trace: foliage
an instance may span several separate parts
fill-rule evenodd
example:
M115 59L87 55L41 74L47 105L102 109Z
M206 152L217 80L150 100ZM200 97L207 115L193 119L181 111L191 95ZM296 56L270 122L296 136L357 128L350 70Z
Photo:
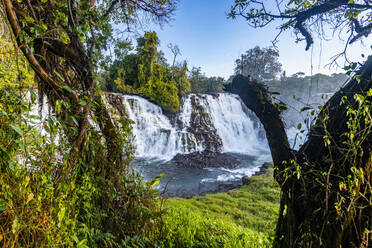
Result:
M0 71L5 79L6 85L0 88L0 247L122 247L124 243L132 247L146 240L146 236L156 225L156 218L158 214L152 187L142 182L140 177L129 166L133 153L133 147L131 143L131 121L125 118L112 118L120 115L114 109L110 112L105 105L95 77L98 62L102 57L103 51L113 31L109 19L121 20L120 16L124 11L126 24L134 23L137 15L146 14L156 17L160 21L168 18L174 5L174 1L126 1L124 6L120 1L31 1L18 1L2 0L0 8L1 20L8 20L15 37L11 40L8 32L7 37L21 50L28 62L21 58L17 61L18 56L0 61ZM38 94L26 89L33 74L27 74L29 66L34 70L38 90ZM49 109L42 120L34 115L37 95L41 101L40 107Z
M257 176L251 178L251 184L242 188L224 193L195 197L189 199L171 198L166 201L166 206L168 210L165 216L163 228L158 239L159 247L267 247L271 247L272 237L275 226L279 204L279 188L272 177L272 169L271 169L263 175Z
M175 84L162 81L161 79L154 79L154 81L147 82L144 86L139 89L140 94L159 105L166 111L171 112L175 112L179 109L180 105L180 101L178 95L178 90Z
M103 172L101 166L107 167L107 161L102 160L106 153L102 144L98 130L89 130L89 139L94 145L89 146L91 158L77 157L72 157L68 151L72 149L67 137L63 133L62 123L58 121L55 114L51 114L43 119L37 117L36 94L30 86L34 85L29 80L33 77L21 55L20 57L25 63L19 64L20 71L12 70L16 59L2 60L0 70L6 73L0 87L0 224L0 246L31 247L61 246L72 247L87 247L116 246L117 240L113 233L107 232L102 224L104 218L120 218L121 227L115 227L121 229L124 235L129 235L144 233L143 227L148 226L148 219L153 215L149 207L154 206L151 188L144 187L139 177L129 170L123 171L118 178L124 187L114 189L112 183L99 174ZM123 133L123 137L127 137L130 130L125 119L120 129ZM120 209L110 204L117 198L121 199ZM125 151L127 156L131 157L132 149L128 142ZM105 193L105 202L99 202L103 191ZM57 106L68 103L58 102ZM103 204L109 205L110 212ZM73 170L69 162L74 162ZM89 164L94 166L92 171ZM21 78L18 73L23 73Z
M177 66L173 65L172 68L172 76L173 80L171 81L175 81L176 87L177 87L179 96L184 96L191 91L191 84L188 78L187 77L187 73L188 69L186 61L184 61L184 63L180 65Z
M370 1L358 0L331 0L327 1L305 0L276 1L276 4L270 5L263 1L249 0L235 0L228 15L231 19L239 16L243 17L249 25L255 28L261 28L266 26L276 20L280 20L278 36L275 38L274 43L282 32L292 28L297 36L300 33L303 37L298 37L296 41L306 40L306 50L308 50L313 43L313 33L317 34L319 38L327 39L326 35L326 30L334 30L333 34L338 30L342 37L344 29L349 30L346 40L345 49L344 54L348 45L370 34L372 26L371 21L371 5Z
M97 162L105 154L104 149L99 142L99 134L96 130L90 132L90 140L98 144L90 147L92 157L88 160L81 158L74 159L74 171L67 161L71 160L71 153L65 152L72 148L61 131L61 123L57 121L54 115L50 115L46 120L41 120L34 115L36 94L30 91L31 101L25 100L16 88L0 89L1 108L0 121L0 141L1 147L0 158L0 224L0 245L4 247L16 245L16 247L53 247L57 246L76 247L89 247L118 246L117 236L124 237L147 232L145 228L149 228L148 219L154 216L149 207L154 206L151 190L144 187L139 177L129 171L125 172L118 178L123 185L121 189L115 189L110 181L98 175L102 172L101 166L107 167L105 160L102 164ZM119 226L113 226L116 230L109 231L102 224L106 218L112 219L110 223L115 224L114 218L118 218ZM89 170L88 163L95 166L96 170ZM113 205L119 197L120 208ZM104 192L105 202L101 202L102 192ZM123 128L122 132L126 133L130 130Z
M272 48L261 48L257 46L253 48L246 51L246 53L241 55L241 58L235 60L235 74L241 74L245 76L249 76L261 82L264 82L275 79L277 75L281 72L281 65L278 61L279 55L278 51Z
M6 37L5 33L4 33L4 37L0 37L0 76L1 80L0 85L0 90L9 87L23 87L27 88L34 85L33 74L24 57L19 53L18 49L14 49L14 45L9 41L9 37ZM4 24L4 29L1 31L8 32Z
M320 112L311 126L307 142L297 151L293 152L289 147L283 124L279 115L272 120L265 119L265 114L259 111L263 104L254 107L256 112L267 127L267 135L276 168L276 179L281 185L281 202L274 247L370 247L371 183L371 139L372 141L370 106L371 102L370 91L372 87L372 56L370 56L358 70L356 62L349 64L345 69L352 69L346 75L354 74L347 84L333 95L325 105L319 107ZM245 0L236 0L231 8L230 17L243 16L252 27L263 27L277 19L279 26L279 34L291 28L299 36L297 41L306 40L306 51L314 42L313 37L325 38L328 31L334 34L339 31L340 37L347 36L344 40L345 48L341 54L334 56L334 63L340 55L344 55L348 45L370 35L372 27L371 11L372 7L370 1L357 0L353 1L344 0L314 1L277 1L271 7L263 1ZM269 108L274 105L261 93L262 102ZM242 96L247 105L251 102L245 97L248 93ZM257 97L257 91L250 96Z
M206 93L223 92L223 86L225 82L224 78L220 77L208 77L203 74L200 67L193 67L190 73L189 72L188 80L190 81L191 87L191 92L196 93Z
M144 36L137 39L137 44L136 53L127 53L127 46L121 54L127 54L119 58L113 62L108 71L103 73L103 80L104 89L111 91L117 91L129 94L138 93L159 105L167 112L176 112L180 106L180 98L190 92L190 83L187 78L186 74L188 69L186 62L179 65L174 64L171 66L166 63L161 51L158 51L159 41L156 32L145 32Z

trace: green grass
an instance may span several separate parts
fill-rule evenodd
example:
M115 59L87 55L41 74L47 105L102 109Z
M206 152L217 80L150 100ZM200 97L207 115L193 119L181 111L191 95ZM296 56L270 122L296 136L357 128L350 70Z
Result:
M242 188L224 193L213 194L186 199L180 198L171 198L166 201L167 213L164 219L164 223L159 246L162 247L270 247L277 219L279 204L279 195L280 191L272 176L273 170L269 169L265 174L251 178L251 184Z

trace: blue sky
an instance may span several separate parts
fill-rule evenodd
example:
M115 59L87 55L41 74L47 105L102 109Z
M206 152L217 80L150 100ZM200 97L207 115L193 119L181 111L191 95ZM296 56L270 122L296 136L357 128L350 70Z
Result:
M177 60L187 60L190 69L193 66L200 66L207 76L222 76L226 78L230 76L233 72L234 64L235 59L239 57L241 53L257 45L261 47L266 47L271 45L271 40L274 39L278 31L275 24L267 26L263 29L254 29L248 26L242 18L233 19L227 19L226 15L233 0L180 0L180 2L174 16L174 20L160 28L156 27L149 28L158 33L161 43L160 49L164 52L168 61L172 61L172 55L166 44L170 43L178 45L181 51L181 55ZM323 67L330 62L330 58L343 50L343 42L336 37L329 36L329 41L325 41L315 40L315 44L309 51L305 51L305 42L295 44L295 36L292 31L288 31L280 36L278 46L280 57L279 59L288 75L301 71L309 75L314 74L319 72L329 74L338 71L342 71L340 69ZM372 38L364 39L364 45L357 41L353 46L349 47L348 52L349 59L356 61L362 61L361 53L367 54L372 54L370 46L372 43Z

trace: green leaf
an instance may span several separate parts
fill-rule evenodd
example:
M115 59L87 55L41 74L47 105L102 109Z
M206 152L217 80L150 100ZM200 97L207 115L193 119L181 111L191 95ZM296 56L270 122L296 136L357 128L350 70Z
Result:
M305 107L301 108L300 112L301 112L312 109L311 107Z
M7 204L5 200L0 200L0 212L5 211L7 208Z
M74 93L74 90L69 87L68 85L64 85L63 88L65 90L70 93Z
M19 126L14 125L10 125L13 130L20 135L23 135L23 133Z
M154 179L149 182L148 181L148 186L152 188L159 184L161 178L165 177L167 175L163 174L158 174L160 175L157 175Z
M297 129L301 130L300 129L302 128L302 124L300 122L297 126Z
M79 240L75 235L71 237L73 238L72 239L77 243L79 242Z
M87 240L85 239L81 240L81 241L77 243L77 248L88 248L88 246L86 244Z
M65 207L62 207L60 211L58 213L58 220L60 223L63 219L66 211Z
M56 71L53 72L64 82L66 80Z
M71 118L76 125L77 126L79 126L79 124L75 117L72 116Z
M26 16L25 18L27 22L35 22L35 21L32 17Z
M30 92L31 102L34 103L36 101L37 97L36 93L32 90L30 90Z

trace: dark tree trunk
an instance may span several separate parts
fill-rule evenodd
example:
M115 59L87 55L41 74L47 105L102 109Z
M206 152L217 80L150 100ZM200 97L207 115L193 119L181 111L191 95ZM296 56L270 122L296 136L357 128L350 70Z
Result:
M275 178L281 186L282 193L280 210L274 247L368 247L372 229L371 184L372 156L372 120L366 121L371 115L371 94L366 94L372 87L372 56L370 56L357 74L358 78L351 79L348 84L337 92L324 106L309 134L308 139L298 152L290 149L282 120L279 111L275 108L270 99L267 90L255 82L250 81L241 75L236 76L231 84L226 87L227 91L238 94L246 105L254 111L264 126L276 169ZM364 103L368 104L363 110L367 114L362 118L358 119L358 130L355 134L355 146L350 146L350 122L354 117L348 113L348 109L357 109L360 103L357 99L357 94L364 95Z

